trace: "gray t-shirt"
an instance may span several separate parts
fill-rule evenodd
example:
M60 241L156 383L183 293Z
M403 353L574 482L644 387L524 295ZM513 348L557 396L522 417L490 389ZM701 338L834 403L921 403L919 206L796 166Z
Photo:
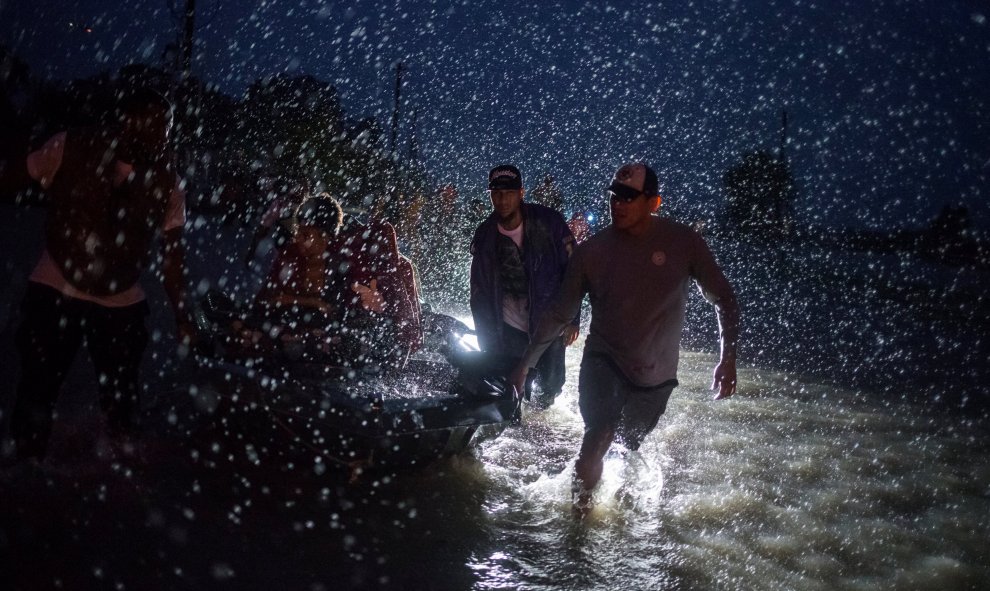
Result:
M603 354L614 361L630 381L639 386L654 386L676 378L680 340L690 279L696 280L705 298L716 306L724 331L723 317L732 317L733 328L738 312L733 292L702 237L687 226L664 218L654 217L652 228L642 236L632 236L610 226L575 249L556 300L542 319L524 360L531 368L564 326L574 318L586 293L590 296L592 316L585 352Z

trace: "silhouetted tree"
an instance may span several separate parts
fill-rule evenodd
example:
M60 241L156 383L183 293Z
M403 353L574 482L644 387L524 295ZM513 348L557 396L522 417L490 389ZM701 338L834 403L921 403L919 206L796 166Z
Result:
M539 185L532 190L530 197L531 201L551 208L559 212L563 213L563 194L559 187L555 184L555 180L553 176L547 175Z
M331 178L339 169L339 148L343 114L335 86L307 75L295 77L279 75L257 81L249 87L246 99L242 106L242 123L245 127L245 138L258 160L287 175L307 177L314 181L322 181L328 186L335 189L341 184L338 179Z
M793 197L793 179L786 163L776 159L766 152L760 151L744 155L742 162L725 173L723 182L726 193L725 219L729 231L745 234L765 236L778 236L789 232L791 221L791 208Z

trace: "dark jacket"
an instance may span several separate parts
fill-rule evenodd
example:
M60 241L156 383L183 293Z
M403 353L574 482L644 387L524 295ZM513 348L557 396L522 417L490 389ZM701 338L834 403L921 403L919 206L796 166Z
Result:
M529 323L530 333L534 332L541 316L558 290L574 243L574 238L562 216L557 211L541 205L523 202L521 206L524 227L523 242L523 263L528 281ZM493 212L476 230L471 246L472 259L470 285L470 305L480 346L485 351L500 350L502 346L502 289L499 278L496 243L499 235L496 216Z

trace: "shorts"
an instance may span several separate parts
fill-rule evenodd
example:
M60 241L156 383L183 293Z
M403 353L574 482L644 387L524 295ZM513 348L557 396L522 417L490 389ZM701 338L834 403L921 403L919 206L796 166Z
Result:
M587 431L614 429L618 439L628 450L637 450L645 437L656 427L660 417L665 411L668 400L678 381L672 379L654 387L644 387L633 384L618 368L610 358L600 354L585 354L582 360L579 381L579 407Z

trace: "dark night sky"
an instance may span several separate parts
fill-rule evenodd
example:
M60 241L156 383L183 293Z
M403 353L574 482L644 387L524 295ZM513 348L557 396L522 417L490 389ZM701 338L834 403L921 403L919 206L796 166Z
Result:
M420 140L428 167L438 181L455 182L469 195L479 194L488 166L501 161L516 161L532 186L543 173L555 174L569 199L596 199L617 164L631 158L645 158L659 170L667 203L687 217L712 213L720 199L720 175L747 150L776 147L780 109L787 107L791 120L791 155L800 189L797 211L800 221L863 226L901 226L926 224L946 202L964 203L982 228L990 227L990 186L990 4L982 0L896 1L827 0L782 2L604 3L369 1L340 3L309 0L237 2L202 0L195 74L237 95L255 78L285 71L311 74L337 83L349 114L376 114L386 123L390 110L392 65L402 59L408 66L406 97L420 109ZM157 63L179 29L164 0L47 2L0 1L0 40L28 61L34 73L64 79L116 68L130 61Z

